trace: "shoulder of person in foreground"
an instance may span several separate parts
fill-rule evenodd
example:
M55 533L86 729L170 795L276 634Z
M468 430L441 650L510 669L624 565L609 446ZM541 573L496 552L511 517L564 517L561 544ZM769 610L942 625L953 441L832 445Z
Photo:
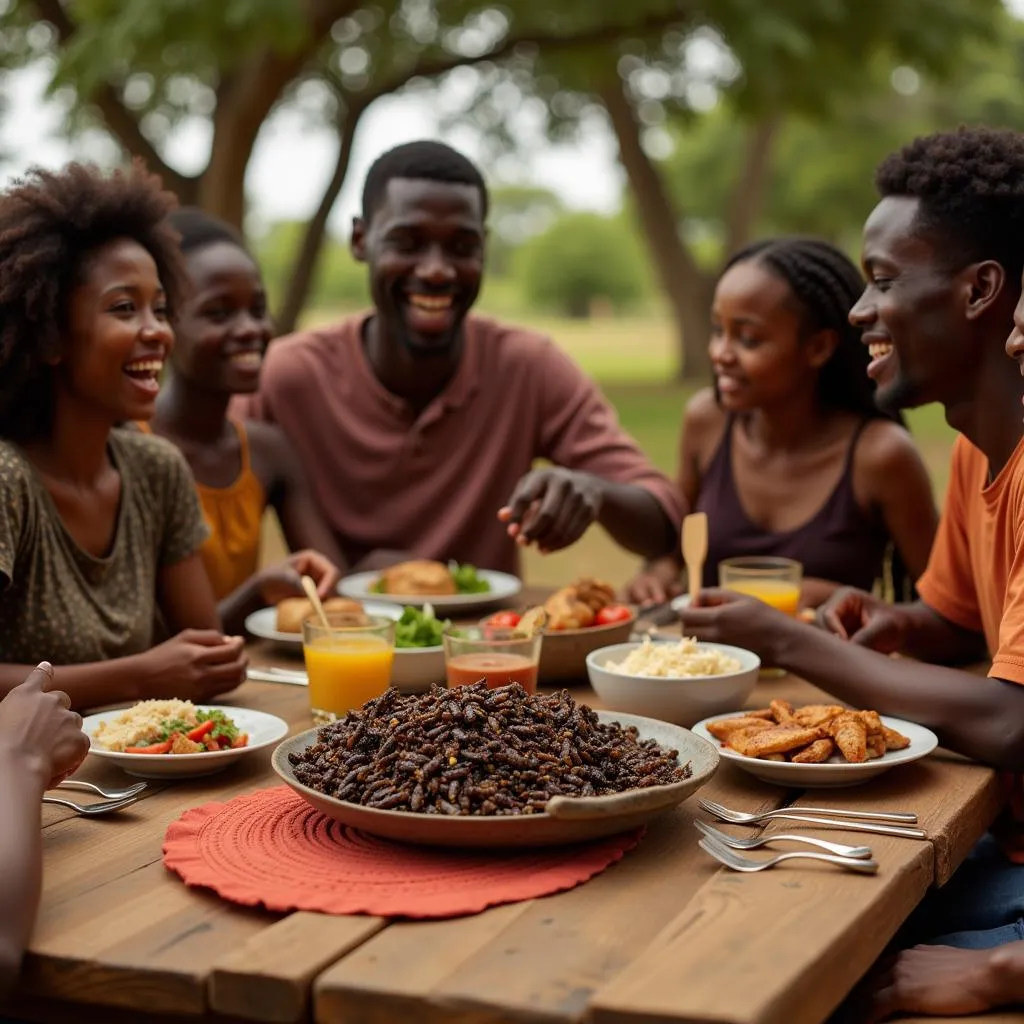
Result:
M326 350L353 336L353 329L364 320L364 314L357 314L332 324L313 329L297 331L273 340L267 348L262 366L258 391L252 394L233 396L229 408L229 414L242 419L275 422L279 411L286 404L300 400L311 381L321 378Z
M15 982L39 903L42 858L39 802L46 788L52 788L79 766L88 751L89 742L81 728L81 717L69 709L70 697L52 688L53 669L44 661L20 685L14 686L0 704L0 805L4 826L0 839L0 871L4 880L0 888L0 1001Z

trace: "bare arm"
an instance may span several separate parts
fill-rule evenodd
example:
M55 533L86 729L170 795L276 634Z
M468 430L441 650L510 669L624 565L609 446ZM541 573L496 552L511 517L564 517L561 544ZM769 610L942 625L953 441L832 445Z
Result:
M40 801L44 790L75 770L87 754L89 743L81 728L81 718L67 709L68 695L54 690L51 667L45 662L24 675L17 686L0 704L0 843L0 1001L8 994L16 979L34 921L40 897L42 867Z
M638 485L619 484L601 480L602 498L598 521L615 541L628 550L645 557L656 557L675 547L676 529L672 521L660 503L651 492Z
M868 504L880 510L888 532L912 579L917 580L926 568L938 525L938 515L927 470L912 438L898 425L881 421L868 426L858 447L854 475L855 490L866 495Z
M704 469L720 439L726 419L716 404L712 389L704 389L696 394L687 405L680 440L676 481L682 498L682 515L686 516L695 509L699 497ZM680 577L683 563L679 546L674 543L672 550L661 557L648 561L638 575L626 586L627 598L644 604L663 601L680 593L683 588Z
M186 629L209 630L222 630L221 621L211 584L199 553L195 552L181 561L158 569L157 580L157 599L165 620L169 633L174 634Z
M136 700L140 699L140 677L145 667L139 663L140 656L130 656L106 661L56 667L54 671L57 684L71 697L72 707L80 709ZM34 666L6 663L0 665L0 696L7 694L21 683Z
M809 679L845 701L916 721L933 729L944 746L977 760L1010 771L1024 771L1024 686L905 658L893 659L857 645L847 644L819 630L790 623L777 644L778 658L773 662Z
M42 866L40 801L48 781L42 759L20 756L14 750L0 748L0 819L5 824L0 831L0 942L0 1001L9 993L17 977L23 953L29 938L40 897ZM22 673L19 684L26 676Z
M681 616L686 633L705 640L733 643L755 651L768 663L790 670L853 705L907 718L932 728L946 747L992 766L1013 771L1024 771L1024 686L905 658L892 658L797 621L753 599L718 589L701 593L701 607L682 610Z
M918 660L941 665L955 665L975 662L985 657L987 653L984 635L957 625L944 618L921 600L898 606L906 621L906 638L902 646L902 653Z

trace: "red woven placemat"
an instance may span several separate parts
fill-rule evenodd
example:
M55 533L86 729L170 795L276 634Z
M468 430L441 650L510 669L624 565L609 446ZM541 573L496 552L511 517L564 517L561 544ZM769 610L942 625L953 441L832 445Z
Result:
M433 918L451 917L480 912L489 906L542 896L574 887L613 864L640 840L642 829L584 844L514 852L458 851L401 844L381 840L327 818L285 786L244 795L227 803L214 802L188 811L168 828L163 847L164 863L189 885L210 887L226 900L248 905L262 905L270 910Z

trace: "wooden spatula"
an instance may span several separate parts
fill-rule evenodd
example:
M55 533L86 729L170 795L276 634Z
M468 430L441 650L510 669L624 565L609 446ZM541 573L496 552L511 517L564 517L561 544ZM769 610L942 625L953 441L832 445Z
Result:
M707 514L702 511L685 516L682 526L682 537L681 548L688 575L688 589L691 601L695 601L700 591L703 569L707 554L708 536Z
M315 582L307 575L302 575L301 582L304 590L313 607L316 614L324 628L330 628L330 624L327 618L322 604L318 594Z

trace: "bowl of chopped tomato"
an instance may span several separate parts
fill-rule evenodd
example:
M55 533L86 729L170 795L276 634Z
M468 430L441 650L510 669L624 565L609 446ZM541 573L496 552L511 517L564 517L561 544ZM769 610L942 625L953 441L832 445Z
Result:
M624 604L610 603L594 613L593 623L585 626L564 626L549 619L543 631L538 677L540 682L553 683L578 681L587 682L586 658L591 652L606 646L628 641L637 618L637 608ZM503 609L482 620L479 627L485 632L489 629L515 629L523 612Z

